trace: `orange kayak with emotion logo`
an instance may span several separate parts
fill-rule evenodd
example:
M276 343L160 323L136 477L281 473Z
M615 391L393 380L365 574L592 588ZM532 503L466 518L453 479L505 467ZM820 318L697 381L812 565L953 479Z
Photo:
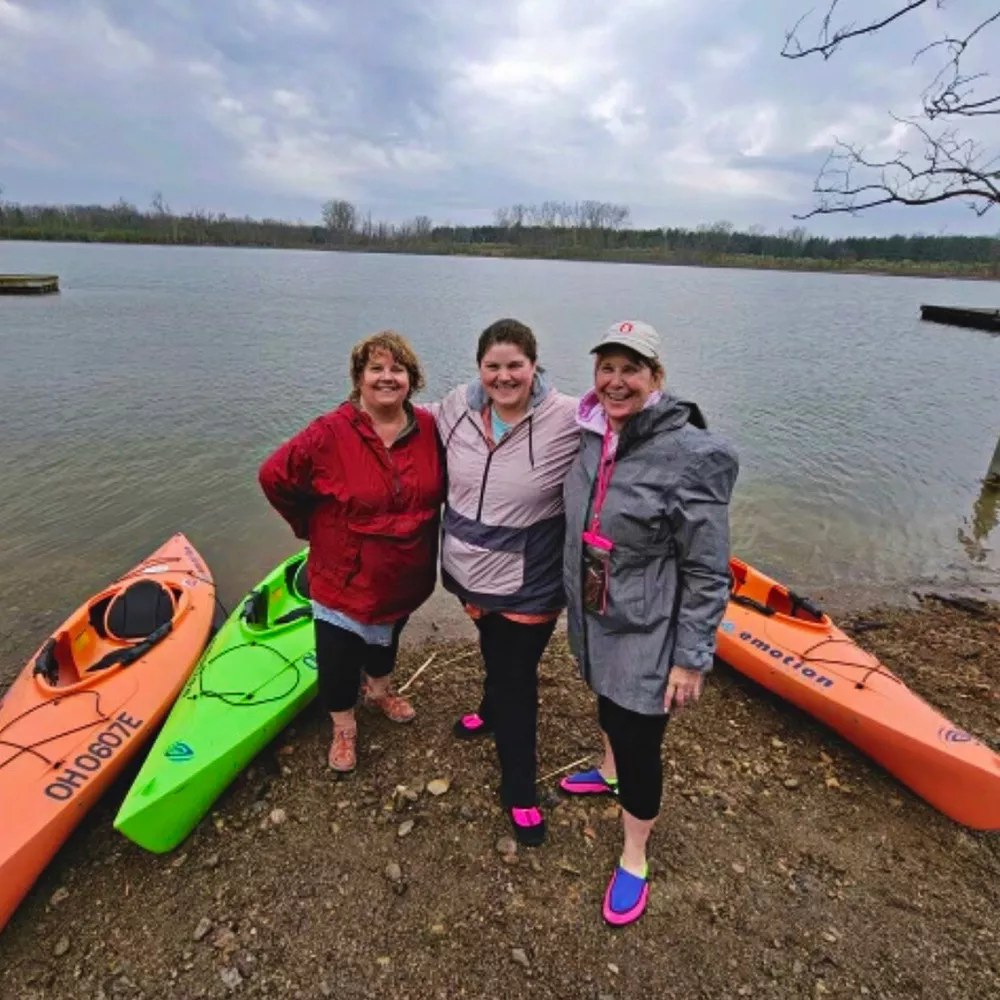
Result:
M1 929L57 851L98 798L145 745L177 697L211 635L216 587L207 566L187 538L178 533L133 569L79 607L40 647L0 701L0 924Z
M1000 756L984 743L960 729L912 691L900 678L836 627L821 608L737 559L731 560L732 592L726 613L717 633L717 655L721 660L834 729L938 810L965 826L981 830L1000 830Z

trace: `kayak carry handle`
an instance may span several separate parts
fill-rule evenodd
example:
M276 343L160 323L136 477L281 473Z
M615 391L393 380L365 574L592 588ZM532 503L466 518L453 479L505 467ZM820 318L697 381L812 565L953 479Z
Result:
M811 616L817 621L822 621L825 616L824 610L810 598L798 595L788 589L788 596L791 603L791 616L797 617L797 611L801 609Z
M766 616L772 616L776 614L775 609L746 595L735 594L731 594L730 599L732 602L755 611Z

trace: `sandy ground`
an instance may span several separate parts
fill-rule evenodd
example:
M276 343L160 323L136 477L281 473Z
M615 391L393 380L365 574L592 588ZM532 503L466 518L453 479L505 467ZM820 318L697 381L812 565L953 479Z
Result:
M459 744L449 734L454 716L474 705L481 667L468 625L446 597L424 610L402 655L398 676L405 679L435 651L437 659L412 688L419 719L406 729L364 714L359 771L338 782L323 765L329 728L314 706L240 777L182 847L167 857L147 854L111 830L124 781L87 817L0 935L0 997L6 998L164 998L226 997L449 998L544 997L587 998L992 998L1000 995L1000 836L967 831L930 808L833 733L719 664L698 707L672 721L664 751L667 778L662 816L651 846L653 878L649 913L636 926L613 932L600 920L600 899L619 849L620 823L614 800L571 802L557 794L555 777L541 783L551 834L540 850L514 850L494 793L497 775L492 743ZM1000 607L975 615L928 599L920 608L875 607L840 622L958 725L996 744L1000 741ZM557 634L543 662L540 749L542 776L593 752L598 744L592 701Z

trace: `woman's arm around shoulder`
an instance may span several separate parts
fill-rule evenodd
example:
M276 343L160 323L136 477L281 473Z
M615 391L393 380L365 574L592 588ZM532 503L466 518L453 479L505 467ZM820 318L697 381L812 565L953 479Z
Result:
M452 428L461 417L467 408L467 402L468 386L464 384L451 389L441 400L434 401L413 403L415 409L425 411L433 417L437 425L438 432L443 442L446 442Z

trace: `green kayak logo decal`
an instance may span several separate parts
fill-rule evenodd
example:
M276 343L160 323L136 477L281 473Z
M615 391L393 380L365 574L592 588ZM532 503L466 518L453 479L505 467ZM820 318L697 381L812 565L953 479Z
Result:
M165 752L165 757L169 760L176 762L185 762L193 758L194 754L193 748L186 743L178 741L169 745Z

